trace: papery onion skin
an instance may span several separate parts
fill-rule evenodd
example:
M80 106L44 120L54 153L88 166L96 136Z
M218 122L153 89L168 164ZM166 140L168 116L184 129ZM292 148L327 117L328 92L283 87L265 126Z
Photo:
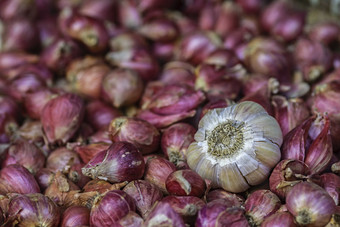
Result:
M273 170L269 178L269 182L270 190L280 197L281 199L285 198L286 195L293 186L298 183L306 179L309 171L308 166L304 163L302 161L290 159L285 159L281 161L280 161Z

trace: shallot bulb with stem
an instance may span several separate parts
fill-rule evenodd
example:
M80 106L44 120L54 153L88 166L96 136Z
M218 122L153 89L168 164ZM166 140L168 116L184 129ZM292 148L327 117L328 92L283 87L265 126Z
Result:
M145 163L142 155L139 151L133 144L126 142L118 142L112 144L109 148L98 153L82 168L82 173L86 176L88 176L94 179L100 179L108 181L112 183L116 183L140 179L143 175L145 166Z

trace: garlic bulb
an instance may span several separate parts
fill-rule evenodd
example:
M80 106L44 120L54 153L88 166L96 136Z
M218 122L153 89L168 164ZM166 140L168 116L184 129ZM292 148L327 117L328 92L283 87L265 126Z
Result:
M187 160L189 167L198 173L201 177L211 180L214 187L221 187L226 190L232 192L242 192L246 190L252 185L256 185L262 183L268 176L271 170L281 158L280 148L282 141L282 132L279 125L276 120L267 113L264 108L255 102L246 101L224 108L219 108L208 111L204 116L199 123L198 130L195 135L195 141L189 145Z

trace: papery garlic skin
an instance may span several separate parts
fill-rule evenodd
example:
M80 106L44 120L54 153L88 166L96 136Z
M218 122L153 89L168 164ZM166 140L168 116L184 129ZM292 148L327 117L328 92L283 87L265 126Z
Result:
M202 177L212 181L213 186L222 188L228 191L237 193L247 190L250 186L262 183L268 176L271 170L281 158L280 147L282 143L282 132L279 125L276 120L267 113L264 108L255 102L247 101L224 108L219 108L211 110L201 119L198 126L198 130L195 135L195 141L189 146L187 160L189 167L195 171Z

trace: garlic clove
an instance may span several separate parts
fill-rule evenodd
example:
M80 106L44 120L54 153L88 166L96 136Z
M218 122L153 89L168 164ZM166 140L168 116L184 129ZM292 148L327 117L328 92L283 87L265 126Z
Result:
M246 180L240 172L237 167L235 163L230 165L222 167L224 168L219 168L218 182L219 184L217 185L221 185L222 188L228 191L235 192L235 193L242 192L248 189L250 187L249 186Z
M259 164L258 168L254 171L250 173L247 175L245 175L245 179L247 180L248 184L253 185L257 185L262 183L264 181L261 179L267 178L270 173L271 168L268 167L260 163Z
M256 157L259 161L268 166L270 166L271 163L276 162L276 163L280 161L280 153L278 152L279 148L276 144L270 143L267 142L269 141L255 141L254 144L255 149Z

